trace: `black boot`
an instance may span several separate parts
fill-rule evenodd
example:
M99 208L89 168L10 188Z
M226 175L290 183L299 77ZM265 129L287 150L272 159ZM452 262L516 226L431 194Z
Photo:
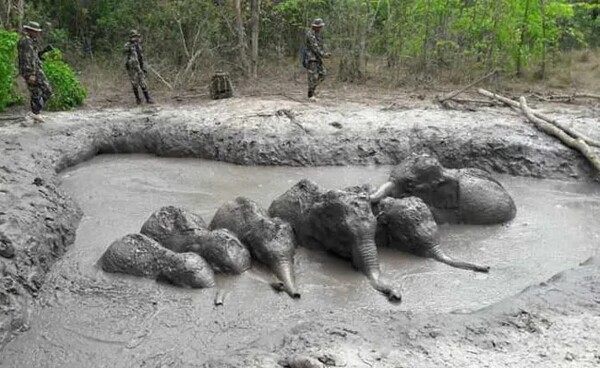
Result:
M139 92L137 87L133 87L133 91L135 96L136 102L136 104L140 105L142 102L141 98L140 97Z
M310 98L314 96L314 90L308 90L308 98Z
M154 104L154 102L149 92L150 91L144 90L143 92L147 103L150 104Z

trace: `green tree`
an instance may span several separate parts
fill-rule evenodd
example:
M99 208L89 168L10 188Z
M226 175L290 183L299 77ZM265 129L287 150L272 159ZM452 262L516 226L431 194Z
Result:
M47 54L43 63L43 69L53 89L53 94L48 103L47 108L52 111L69 110L81 105L87 96L87 91L80 83L71 67L62 60L62 53L57 48L55 50Z
M16 60L17 55L16 46L18 39L18 34L1 29L0 30L0 111L2 111L9 105L15 102L18 98L14 88L14 82L17 75Z

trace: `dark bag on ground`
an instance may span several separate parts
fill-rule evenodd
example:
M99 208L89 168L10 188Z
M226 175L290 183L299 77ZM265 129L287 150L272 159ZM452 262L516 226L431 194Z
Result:
M232 84L228 73L219 72L212 76L210 87L210 95L211 99L218 99L229 98L233 96Z

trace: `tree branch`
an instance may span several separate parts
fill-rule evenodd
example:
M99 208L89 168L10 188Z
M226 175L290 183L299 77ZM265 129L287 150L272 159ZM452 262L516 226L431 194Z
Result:
M600 142L596 141L578 132L571 128L564 125L556 120L546 116L536 111L532 111L532 114L536 117L561 129L573 137L584 141L591 146L600 147ZM520 109L520 104L515 101L500 95L498 95L484 89L478 89L477 92L482 95L502 102L510 106L515 108Z
M568 135L562 130L551 124L535 116L534 113L527 105L525 97L521 96L520 99L520 108L529 121L533 123L539 130L557 138L563 143L569 147L579 151L590 163L594 167L599 174L600 172L600 159L594 154L589 146L581 139L576 139Z

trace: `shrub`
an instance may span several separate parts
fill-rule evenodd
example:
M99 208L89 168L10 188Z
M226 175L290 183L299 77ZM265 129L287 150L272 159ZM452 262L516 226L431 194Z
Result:
M19 37L17 33L7 31L3 29L0 29L0 111L2 111L9 105L19 101L19 97L14 88L14 82L17 75L16 61L17 53L16 45Z
M69 65L62 61L62 53L57 49L46 54L44 58L43 67L45 73L52 87L54 93L52 97L48 102L47 109L52 111L69 110L74 108L82 104L87 96L87 92L75 75L74 71Z

